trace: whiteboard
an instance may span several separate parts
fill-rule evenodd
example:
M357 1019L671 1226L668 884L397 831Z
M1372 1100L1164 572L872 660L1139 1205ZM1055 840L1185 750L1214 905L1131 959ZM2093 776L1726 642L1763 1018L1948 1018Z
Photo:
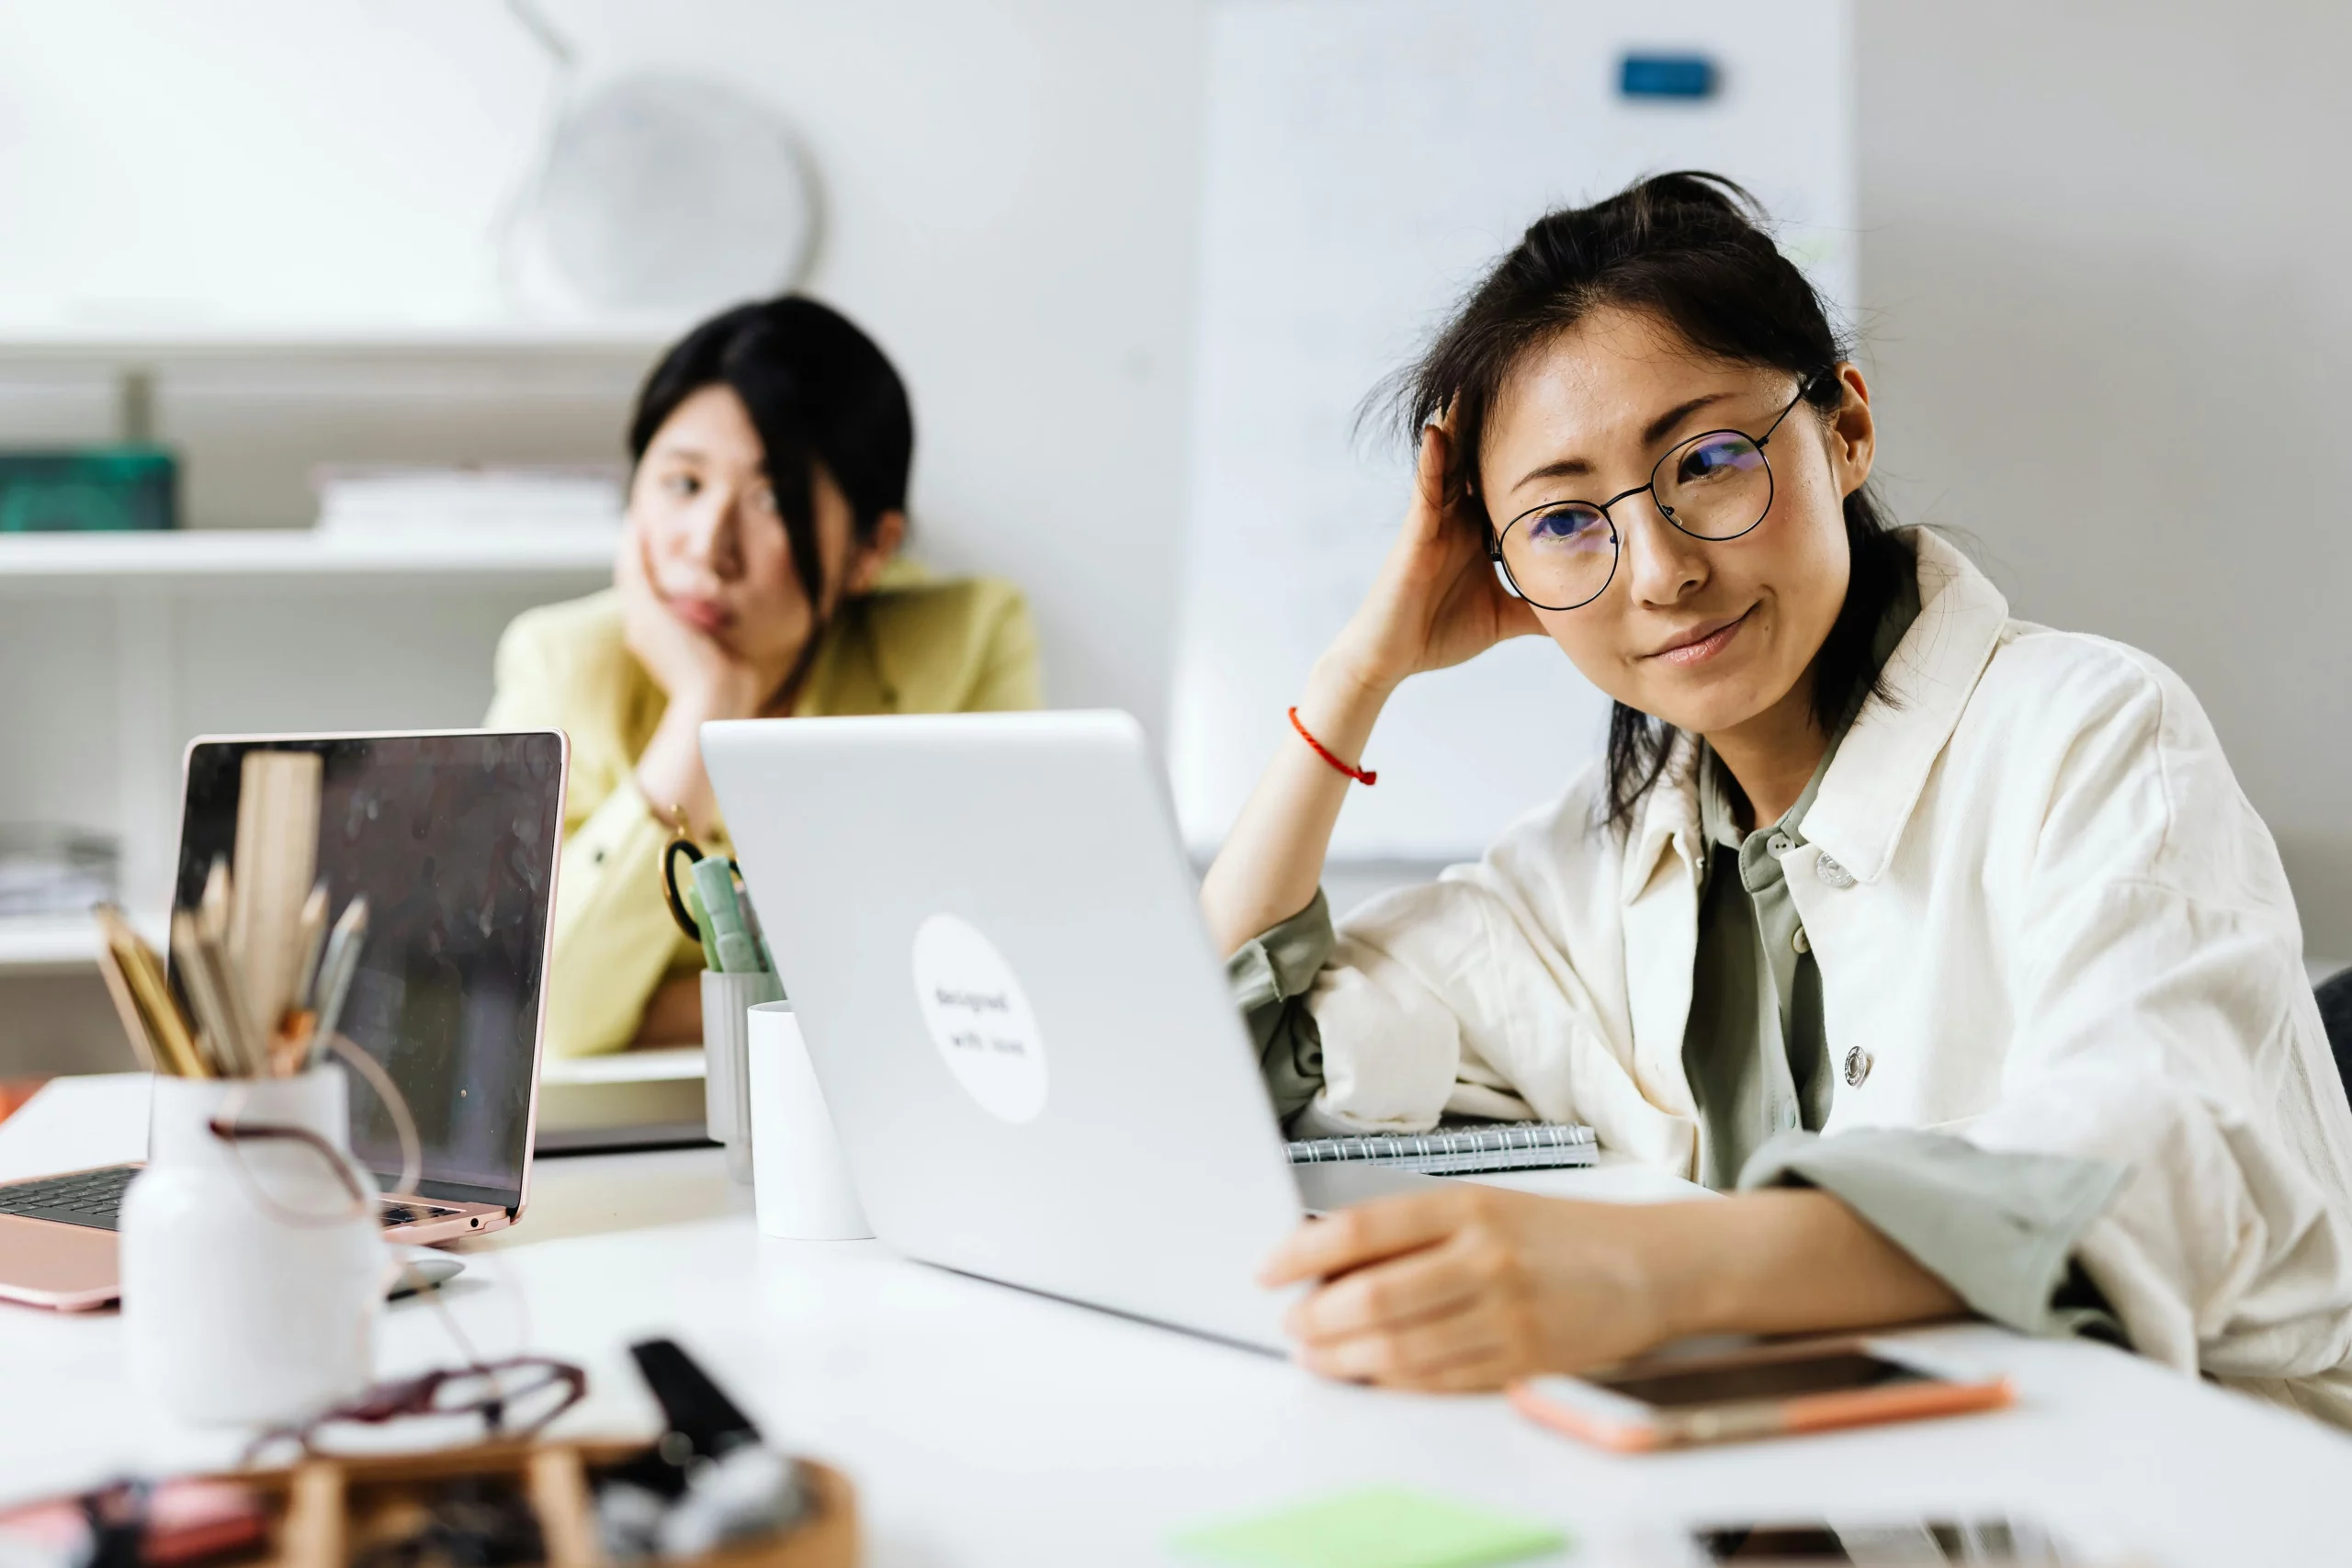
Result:
M1227 0L1211 17L1183 596L1169 747L1173 789L1187 840L1203 852L1219 842L1277 745L1297 745L1284 716L1311 665L1368 589L1403 513L1411 453L1380 429L1355 435L1358 408L1382 378L1409 361L1486 268L1544 210L1604 197L1645 172L1708 168L1745 183L1777 219L1781 245L1847 314L1855 295L1849 20L1846 0L1787 0L1768 7L1719 0ZM1451 671L1414 678L1394 698L1365 756L1380 784L1351 791L1332 846L1340 860L1442 861L1474 854L1514 817L1553 797L1600 748L1609 705L1548 639L1529 637ZM1618 71L1627 52L1702 54L1716 65L1717 89L1704 101L1631 100L1618 95Z
M542 53L501 6L387 4L387 0L239 0L233 6L186 6L172 0L95 0L65 6L0 5L0 203L8 240L0 249L0 330L107 333L359 333L492 325L511 318L496 273L495 224L502 205L537 156L551 74Z

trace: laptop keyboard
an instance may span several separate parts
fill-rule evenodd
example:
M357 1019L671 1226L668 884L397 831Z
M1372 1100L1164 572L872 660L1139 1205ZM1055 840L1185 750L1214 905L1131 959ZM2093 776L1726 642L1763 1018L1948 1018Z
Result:
M121 1166L0 1186L0 1213L108 1231L115 1230L123 1195L140 1167ZM426 1201L384 1203L379 1213L379 1223L388 1227L451 1213L456 1210Z
M117 1228L117 1217L123 1194L140 1168L121 1166L0 1186L0 1213L111 1231Z

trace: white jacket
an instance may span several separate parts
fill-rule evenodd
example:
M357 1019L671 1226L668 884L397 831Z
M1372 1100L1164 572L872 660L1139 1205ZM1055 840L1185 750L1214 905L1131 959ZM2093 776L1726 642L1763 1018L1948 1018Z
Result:
M2352 1424L2352 1119L2302 965L2300 921L2270 835L2239 789L2200 705L2171 671L2134 649L2010 620L2004 598L1967 559L1931 535L1917 534L1922 609L1827 770L1785 873L1819 969L1837 1088L1824 1134L1868 1125L1950 1131L1988 1149L2060 1153L2124 1165L2131 1175L2075 1251L2143 1354ZM1683 744L1626 836L1595 828L1598 769L1506 834L1479 863L1372 901L1341 923L1338 949L1308 996L1325 1051L1317 1117L1363 1128L1426 1128L1446 1109L1590 1122L1604 1145L1686 1177L1694 1170L1697 1121L1681 1056L1694 965L1702 859L1690 744Z

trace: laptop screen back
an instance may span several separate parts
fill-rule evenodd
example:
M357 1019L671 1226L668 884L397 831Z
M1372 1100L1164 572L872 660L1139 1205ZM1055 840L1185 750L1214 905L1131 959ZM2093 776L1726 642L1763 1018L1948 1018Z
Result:
M323 759L317 870L337 914L356 894L368 898L368 935L339 1031L382 1064L409 1103L421 1142L424 1195L514 1206L520 1201L528 1141L564 774L561 737L552 732L515 733L198 741L188 753L175 906L195 907L215 857L233 858L243 756L255 749L314 751ZM380 1178L397 1177L401 1160L391 1120L365 1084L352 1085L352 1149Z

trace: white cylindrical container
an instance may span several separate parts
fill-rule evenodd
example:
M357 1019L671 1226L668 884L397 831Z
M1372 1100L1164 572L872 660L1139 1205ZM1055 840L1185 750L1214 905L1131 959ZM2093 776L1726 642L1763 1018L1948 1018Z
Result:
M706 1117L707 1137L724 1146L729 1176L738 1183L750 1183L753 1178L752 1118L746 1093L747 1009L783 998L780 977L770 972L723 972L706 969L701 976L702 1027L706 1055Z
M791 1001L775 1001L753 1007L749 1011L749 1087L757 1226L762 1235L796 1239L860 1239L872 1235L805 1045Z
M375 1325L387 1281L388 1251L381 1235L374 1182L348 1158L346 1078L332 1066L288 1078L231 1080L158 1077L154 1081L149 1159L125 1195L119 1217L122 1309L132 1375L152 1396L180 1419L206 1425L248 1425L298 1420L360 1393L373 1379ZM266 1130L298 1128L314 1134L343 1157L344 1179L316 1145ZM243 1134L233 1143L210 1129L217 1119Z

